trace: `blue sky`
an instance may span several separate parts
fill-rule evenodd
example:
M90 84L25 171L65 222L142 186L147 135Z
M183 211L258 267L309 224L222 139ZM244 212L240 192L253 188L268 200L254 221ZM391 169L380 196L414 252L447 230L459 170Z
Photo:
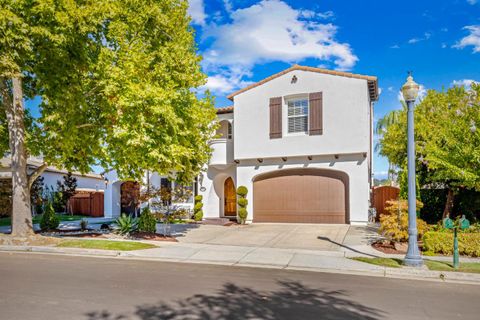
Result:
M381 93L379 100L375 105L375 119L380 118L391 110L400 108L398 97L399 89L405 80L408 70L412 70L416 81L426 90L431 89L441 90L455 84L467 84L473 80L480 81L480 0L423 1L341 1L265 0L261 1L243 0L190 0L190 11L200 54L204 57L202 65L209 78L206 85L216 97L216 107L231 105L231 101L225 99L228 94L244 86L278 72L295 63L309 66L322 67L378 76ZM385 177L387 168L387 160L376 155L374 159L374 171L377 177Z

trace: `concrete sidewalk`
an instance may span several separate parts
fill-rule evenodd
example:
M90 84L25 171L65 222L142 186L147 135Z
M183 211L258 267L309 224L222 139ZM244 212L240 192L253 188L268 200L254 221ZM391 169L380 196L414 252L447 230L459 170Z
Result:
M118 259L132 259L189 263L214 264L232 266L280 269L349 274L382 277L453 282L475 284L480 285L480 274L431 271L425 268L418 269L412 268L390 268L373 265L349 259L350 257L368 254L367 252L361 252L362 248L357 248L359 252L351 251L328 251L253 247L182 243L159 242L148 242L158 245L158 248L132 251L117 251L35 246L0 246L0 251L9 252L27 252L102 257L108 257Z

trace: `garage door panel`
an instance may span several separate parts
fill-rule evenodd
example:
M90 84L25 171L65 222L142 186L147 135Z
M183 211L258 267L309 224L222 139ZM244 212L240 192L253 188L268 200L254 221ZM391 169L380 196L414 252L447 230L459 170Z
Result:
M305 174L293 174L291 175L284 175L261 180L254 182L254 221L259 222L294 222L317 223L346 223L345 183L337 177Z

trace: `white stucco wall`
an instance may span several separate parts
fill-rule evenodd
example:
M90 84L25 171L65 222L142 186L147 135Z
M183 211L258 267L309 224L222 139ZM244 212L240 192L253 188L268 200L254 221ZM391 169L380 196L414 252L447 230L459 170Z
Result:
M234 131L234 158L238 160L275 157L369 152L370 138L370 105L367 82L366 80L296 70L288 73L242 93L234 97L235 118ZM269 98L274 97L283 97L291 95L304 94L306 95L311 92L323 92L323 134L315 136L303 135L288 135L284 121L283 126L283 137L279 139L269 139ZM298 79L296 83L290 83L294 74ZM282 118L286 120L285 114Z
M203 201L204 205L203 210L204 214L204 218L216 218L224 216L224 183L228 176L232 178L235 184L235 188L237 187L236 182L236 170L234 165L219 170L213 166L209 166L207 171L203 175L202 184L199 183L199 194L203 196Z
M90 189L93 191L104 191L105 187L104 179L100 178L97 178L85 176L76 175L72 175L77 179L77 188L82 189ZM55 172L46 171L41 175L44 179L45 186L52 186L55 190L57 186L57 181L63 182L63 177L67 174Z
M237 183L236 187L243 185L247 187L249 192L247 198L249 203L247 209L249 214L247 220L251 222L253 218L253 180L255 176L264 173L277 170L297 168L318 168L342 171L348 175L349 201L349 211L350 223L355 224L359 223L363 224L368 222L369 193L368 174L368 160L361 154L356 155L342 156L338 159L330 156L320 156L314 157L309 161L306 157L296 158L291 158L284 162L280 159L267 159L261 164L253 160L248 160L241 161L237 168Z

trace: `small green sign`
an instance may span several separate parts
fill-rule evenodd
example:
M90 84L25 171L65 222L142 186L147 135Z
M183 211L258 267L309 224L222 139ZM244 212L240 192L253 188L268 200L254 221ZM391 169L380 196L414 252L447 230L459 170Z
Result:
M448 229L452 229L454 228L454 224L453 220L449 218L445 218L443 221L443 223L444 227Z

